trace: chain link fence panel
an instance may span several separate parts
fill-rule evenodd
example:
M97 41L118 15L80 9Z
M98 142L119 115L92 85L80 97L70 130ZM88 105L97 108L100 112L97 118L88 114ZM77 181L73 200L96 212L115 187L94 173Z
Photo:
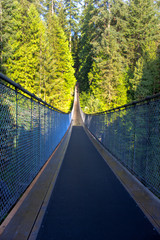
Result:
M102 143L104 147L147 187L151 191L160 198L160 94L157 94L157 96L147 98L142 101L130 104L101 113L88 115L82 112L81 112L84 123L91 133Z
M53 152L65 134L71 122L71 114L67 114L60 112L48 107L44 104L18 90L16 87L12 86L1 79L0 82L0 222L2 222L20 197L36 176Z

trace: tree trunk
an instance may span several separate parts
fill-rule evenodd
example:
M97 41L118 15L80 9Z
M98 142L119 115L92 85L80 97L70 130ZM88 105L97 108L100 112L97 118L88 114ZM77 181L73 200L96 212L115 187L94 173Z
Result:
M108 27L109 32L110 30L110 26L111 18L110 20L111 16L110 18L111 13L110 6L110 2L108 0L108 10L109 14Z
M54 13L54 0L52 0L52 7L51 12L52 10L52 16Z
M71 34L71 30L70 30L69 43L69 49L71 53L71 46L72 48L71 41L72 41Z

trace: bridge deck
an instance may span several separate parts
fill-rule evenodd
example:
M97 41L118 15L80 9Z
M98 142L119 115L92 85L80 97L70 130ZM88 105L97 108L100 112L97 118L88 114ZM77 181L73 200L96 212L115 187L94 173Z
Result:
M146 240L159 239L159 235L153 228L134 201L119 181L115 176L101 156L94 147L85 132L82 126L73 126L70 142L64 158L62 166L58 177L45 215L38 235L37 240L50 240L54 239L59 240L66 240L70 239L77 240L99 240L103 239L116 240L116 239L131 240Z

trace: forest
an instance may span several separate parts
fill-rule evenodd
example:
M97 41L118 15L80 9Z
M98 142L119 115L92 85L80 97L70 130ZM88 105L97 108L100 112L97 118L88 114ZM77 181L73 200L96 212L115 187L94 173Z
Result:
M149 95L157 94L160 90L160 0L82 0L0 0L0 26L1 30L0 53L0 71L19 84L43 100L55 107L65 112L69 112L72 108L75 84L78 82L80 95L80 101L83 111L87 113L92 113L104 111L130 102L134 100L139 100Z

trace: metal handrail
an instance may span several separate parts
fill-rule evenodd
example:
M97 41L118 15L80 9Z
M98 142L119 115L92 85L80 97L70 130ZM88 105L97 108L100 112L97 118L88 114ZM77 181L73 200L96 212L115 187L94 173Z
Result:
M134 101L130 103L123 105L122 105L118 107L114 108L104 111L90 114L86 114L89 115L96 115L105 114L110 112L114 112L114 111L126 108L137 105L143 103L148 102L146 101L150 101L156 98L160 98L160 93L155 94L150 96L147 96L146 98L136 101Z
M0 78L4 80L6 82L10 84L16 88L17 89L18 89L26 94L32 98L37 100L37 101L50 108L51 108L56 111L60 113L67 114L69 113L66 113L56 108L44 101L40 98L39 98L34 94L30 92L24 88L18 83L15 82L6 76L4 74L0 73Z

